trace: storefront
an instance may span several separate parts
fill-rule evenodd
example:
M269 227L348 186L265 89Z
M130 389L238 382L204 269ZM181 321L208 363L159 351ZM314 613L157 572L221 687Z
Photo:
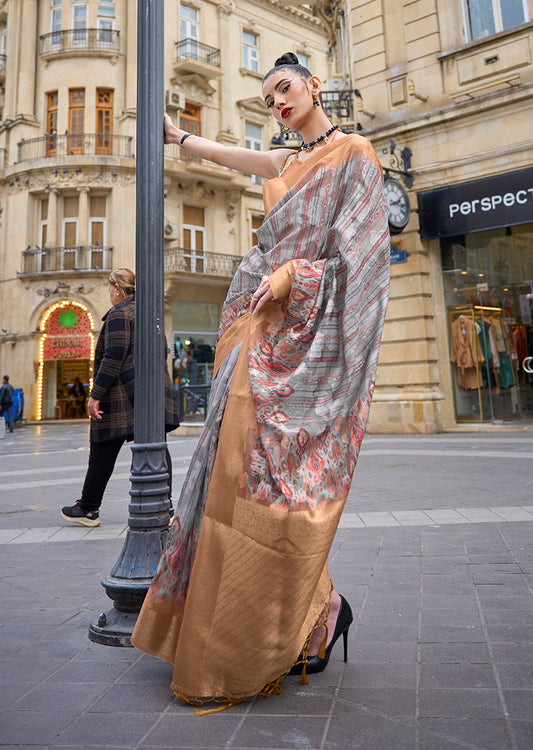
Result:
M214 302L184 301L174 300L172 309L173 315L172 356L173 379L178 401L180 422L204 422L213 373L215 350L219 320L219 304Z
M40 321L39 358L37 370L37 395L36 416L37 420L50 419L71 419L86 417L86 400L92 386L92 368L94 357L94 320L86 306L81 303L68 300L64 300L53 305L45 312Z
M527 372L527 357L533 356L533 170L532 168L418 193L421 240L439 240L448 331L448 357L450 361L456 421L461 422L508 422L533 418L533 376Z

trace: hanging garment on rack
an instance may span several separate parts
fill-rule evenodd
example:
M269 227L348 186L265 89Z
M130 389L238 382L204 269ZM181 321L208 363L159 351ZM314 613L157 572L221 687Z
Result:
M482 322L476 322L476 327L485 361L488 360L490 365L495 367L499 367L499 354L496 345L494 335L491 324L486 319Z
M508 334L507 325L499 318L495 316L491 316L488 320L494 333L496 346L498 353L505 352L510 355L510 345L508 339Z
M507 323L499 317L491 316L489 319L500 361L498 373L498 380L501 388L508 388L514 386L515 382L513 370L510 358L511 348Z
M461 315L452 324L450 330L450 361L457 364L457 385L463 388L473 390L481 386L477 363L485 362L478 336L471 318Z
M490 323L486 320L475 321L475 325L486 364L481 369L481 373L483 384L483 388L488 388L490 379L490 386L498 392L499 386L498 374L497 370L500 362L498 353L496 347L494 335Z
M514 376L511 363L508 354L505 352L500 352L500 366L498 372L499 383L501 388L508 388L514 386L515 384Z
M527 355L527 351L526 330L524 326L520 325L516 330L514 334L515 338L516 351L518 359L518 363L519 369L521 369L523 361Z

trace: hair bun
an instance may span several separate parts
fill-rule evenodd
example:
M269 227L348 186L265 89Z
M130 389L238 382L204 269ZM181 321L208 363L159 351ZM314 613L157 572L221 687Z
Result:
M296 55L292 52L288 52L283 54L280 58L276 59L274 66L275 67L290 65L298 65L299 61Z

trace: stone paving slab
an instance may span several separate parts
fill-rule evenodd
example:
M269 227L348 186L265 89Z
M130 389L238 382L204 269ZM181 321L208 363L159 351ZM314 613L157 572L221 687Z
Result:
M111 607L99 581L109 573L121 550L127 510L127 479L116 479L106 500L101 528L62 527L56 508L68 502L73 482L37 494L33 487L0 495L0 680L0 747L75 750L153 750L162 748L216 750L289 750L530 750L533 746L533 511L530 500L530 467L524 456L515 460L512 476L518 490L505 506L500 493L486 490L498 486L512 453L533 454L533 441L462 435L427 438L374 438L368 444L391 470L378 475L392 506L375 505L372 495L373 456L368 454L368 477L362 460L359 485L354 488L330 554L330 571L337 588L350 601L355 615L348 640L349 660L344 665L341 644L334 647L328 669L303 686L296 677L285 679L282 695L258 699L211 716L197 717L193 709L178 702L170 692L171 666L131 649L110 648L88 642L87 627L96 614ZM21 466L42 471L48 487L70 454L77 466L83 463L75 443L79 432L54 427L27 443L26 451L13 441L11 456L0 454L0 479L20 460ZM475 453L480 447L486 503L460 500L452 470L461 451ZM417 473L421 456L449 478L444 486L436 482L429 501ZM178 440L168 443L178 468L184 467L195 440ZM20 470L20 482L27 483L37 476ZM17 485L17 473L8 479Z

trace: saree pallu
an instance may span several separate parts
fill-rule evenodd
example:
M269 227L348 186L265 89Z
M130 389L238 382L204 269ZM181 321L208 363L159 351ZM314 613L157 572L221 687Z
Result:
M389 284L389 236L380 165L369 143L357 135L341 137L300 164L296 159L283 176L267 182L264 189L267 214L257 233L258 243L243 260L231 284L222 314L213 385L206 422L187 476L167 544L134 630L132 642L140 649L175 664L171 689L182 699L192 702L213 699L235 702L272 691L290 669L329 598L331 585L326 560L352 480L371 400ZM269 275L275 299L254 316L248 312L251 297L264 275Z

